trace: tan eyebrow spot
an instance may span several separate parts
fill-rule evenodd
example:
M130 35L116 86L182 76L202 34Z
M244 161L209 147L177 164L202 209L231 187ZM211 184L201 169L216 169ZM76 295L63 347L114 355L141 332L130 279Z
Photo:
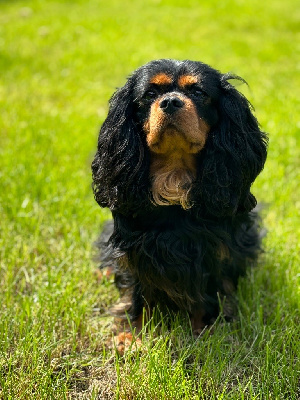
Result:
M184 87L188 85L192 85L193 84L198 83L198 78L196 76L192 75L181 75L178 80L178 84L180 87Z
M172 78L166 74L164 73L160 73L151 78L153 79L149 82L152 84L162 85L171 84L172 82Z

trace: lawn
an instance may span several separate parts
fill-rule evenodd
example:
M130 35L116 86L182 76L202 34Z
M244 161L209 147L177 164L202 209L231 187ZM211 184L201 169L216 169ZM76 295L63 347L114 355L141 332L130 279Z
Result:
M295 400L300 398L300 361L299 223L300 207L299 178L300 96L300 8L297 0L250 1L242 0L122 0L48 0L0 0L0 252L0 399L228 399ZM106 346L112 320L106 312L118 297L111 280L96 280L93 244L110 212L98 207L92 195L90 164L95 153L98 130L106 115L108 99L117 87L122 85L130 71L154 58L172 58L201 60L224 72L231 71L246 79L250 87L239 87L255 106L257 119L270 136L269 154L265 168L252 188L259 201L267 204L263 213L268 234L264 242L265 252L257 268L251 271L240 283L237 295L239 307L236 320L232 323L216 322L212 335L207 331L195 341L186 322L180 315L171 317L172 329L162 320L158 331L153 321L143 336L143 351L118 357Z

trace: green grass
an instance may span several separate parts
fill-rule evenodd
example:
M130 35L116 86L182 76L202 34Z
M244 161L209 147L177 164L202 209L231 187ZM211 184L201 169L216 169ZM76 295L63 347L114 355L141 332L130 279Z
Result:
M166 0L54 1L30 0L26 2L1 0L0 5L0 190L0 399L256 399L299 399L300 310L299 297L299 165L300 9L296 0L275 0L271 2L238 0ZM144 352L117 358L105 345L110 329L111 320L105 312L118 296L111 281L98 282L93 274L92 244L109 212L98 207L92 196L90 165L96 146L97 132L105 117L108 98L132 70L150 59L169 58L202 60L225 72L232 71L247 79L251 89L241 88L253 103L262 128L270 134L269 156L264 170L253 187L256 198L269 204L264 213L264 220L269 232L265 242L266 252L258 267L240 282L238 294L239 308L236 322L228 324L217 321L212 335L207 332L195 342L191 337L188 325L179 316L172 319L172 329L150 327L144 338Z

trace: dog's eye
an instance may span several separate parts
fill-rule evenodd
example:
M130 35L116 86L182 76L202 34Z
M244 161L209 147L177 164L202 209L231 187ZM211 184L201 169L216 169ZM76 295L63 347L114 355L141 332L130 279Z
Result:
M197 89L193 91L193 94L197 96L201 96L205 95L204 91L200 89Z
M199 86L193 85L191 85L189 89L190 92L193 96L198 97L202 97L207 96L207 95L204 90L202 90Z
M156 96L157 95L155 91L153 90L150 90L146 91L146 92L143 97L144 97L145 100L153 100Z

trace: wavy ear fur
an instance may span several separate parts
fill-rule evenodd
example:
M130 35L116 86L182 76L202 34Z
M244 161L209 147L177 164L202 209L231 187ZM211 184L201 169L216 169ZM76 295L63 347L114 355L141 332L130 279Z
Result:
M134 77L130 77L127 82L123 87L116 91L110 100L110 106L108 115L101 128L98 141L98 149L92 164L93 184L94 196L99 205L103 207L108 207L112 210L117 210L124 213L128 212L127 207L135 207L136 204L146 198L147 182L148 178L146 175L147 168L145 164L148 160L144 153L145 146L142 142L142 138L134 121L133 116L133 97Z
M198 189L202 202L209 213L218 216L231 216L239 212L251 211L256 206L256 199L250 192L250 186L263 168L267 153L267 135L260 131L257 121L251 111L252 107L248 100L229 83L229 79L244 80L234 75L225 74L221 79L221 95L218 107L219 117L219 123L210 133L204 150L200 157L200 164L199 169L201 174L200 185Z

